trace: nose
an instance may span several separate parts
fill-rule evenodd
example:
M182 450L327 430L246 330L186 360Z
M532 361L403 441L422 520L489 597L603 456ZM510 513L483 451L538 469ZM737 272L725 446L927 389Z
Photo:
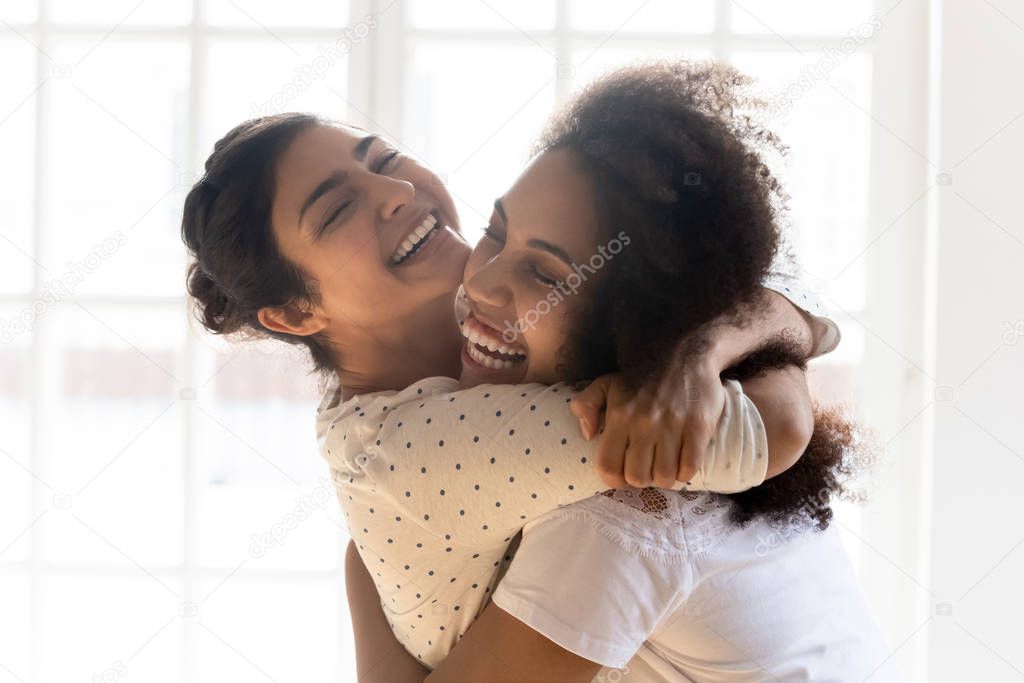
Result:
M465 274L464 285L467 295L479 305L498 311L508 308L513 302L514 297L508 284L511 280L511 276L499 253L471 273L468 267Z
M374 175L372 181L372 195L380 220L387 221L395 218L403 208L411 204L415 197L416 191L414 185L408 181L383 175Z

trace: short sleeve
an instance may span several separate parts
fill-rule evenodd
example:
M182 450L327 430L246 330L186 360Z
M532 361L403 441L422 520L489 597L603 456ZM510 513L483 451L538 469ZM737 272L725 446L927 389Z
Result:
M840 328L830 316L826 306L820 297L798 279L782 275L773 275L764 282L764 287L780 294L785 297L795 306L804 312L808 317L814 330L816 343L811 353L811 358L817 357L830 352L836 348L841 338Z
M667 613L679 603L691 583L689 566L685 563L665 564L621 545L600 523L581 514L571 506L547 514L526 527L520 547L492 599L497 606L566 650L607 667L619 668L625 665L657 628Z

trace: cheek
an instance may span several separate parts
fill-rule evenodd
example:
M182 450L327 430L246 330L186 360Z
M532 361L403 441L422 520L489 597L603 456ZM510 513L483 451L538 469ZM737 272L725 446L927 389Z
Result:
M477 273L485 262L486 258L482 253L482 246L478 246L472 250L465 264L463 275L463 280L468 281Z
M413 184L417 193L423 193L435 199L448 220L450 226L457 231L461 229L458 220L458 215L452 198L445 184L433 171L412 160L407 160L393 177L405 180Z
M381 261L376 243L366 239L365 235L344 233L345 228L354 226L342 226L338 234L332 236L316 247L315 262L307 272L316 276L319 285L322 304L325 309L336 311L360 311L381 301L393 294L393 279Z
M568 336L569 330L567 311L570 302L554 290L548 290L541 294L533 290L518 293L517 301L526 304L517 308L517 314L523 323L525 340L530 350L530 365L539 368L552 368L556 363L558 353Z

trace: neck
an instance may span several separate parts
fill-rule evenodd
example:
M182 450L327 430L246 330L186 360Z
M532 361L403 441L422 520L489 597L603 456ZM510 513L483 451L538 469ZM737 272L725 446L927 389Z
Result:
M389 390L399 390L427 377L437 376L458 377L461 371L459 352L462 339L454 314L454 292L450 292L423 306L405 317L366 329L354 329L350 326L335 344L338 350L339 364L335 369L340 379L345 399L358 394Z

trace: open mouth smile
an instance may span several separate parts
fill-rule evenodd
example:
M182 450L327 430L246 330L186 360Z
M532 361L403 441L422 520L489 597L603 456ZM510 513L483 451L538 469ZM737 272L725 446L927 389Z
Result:
M418 225L411 230L391 256L390 261L392 265L399 265L407 261L416 254L439 233L443 226L433 213L428 213Z
M461 329L463 335L467 340L466 348L468 356L476 363L486 368L497 370L510 368L525 361L527 357L527 350L518 344L508 344L502 337L501 333L477 319L474 315L470 314L466 319Z

